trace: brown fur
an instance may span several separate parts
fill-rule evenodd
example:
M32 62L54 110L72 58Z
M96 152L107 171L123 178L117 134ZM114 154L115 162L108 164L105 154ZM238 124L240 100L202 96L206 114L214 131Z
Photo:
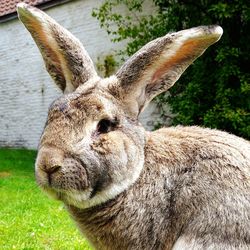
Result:
M92 243L99 249L171 249L180 235L187 235L190 239L194 238L204 243L204 249L213 243L223 242L226 250L226 244L237 247L244 242L246 248L250 246L250 213L250 201L249 192L250 188L249 155L244 149L232 148L232 145L240 145L246 143L241 139L223 132L195 127L175 127L161 130L148 134L145 150L145 166L140 178L135 184L115 199L97 207L83 210L68 205L69 210L81 229ZM247 144L245 150L250 150Z
M177 127L161 129L154 132L146 132L137 120L138 115L154 96L166 90L173 85L187 67L222 35L222 29L215 26L203 26L166 35L147 44L125 63L115 76L101 80L94 71L92 62L77 40L58 24L44 13L21 3L18 8L19 16L31 33L40 48L45 60L54 70L52 74L57 84L62 90L66 89L70 93L61 97L52 104L49 110L48 117L40 143L36 164L36 177L38 185L49 194L63 202L83 233L96 249L107 250L134 249L154 250L183 249L250 249L250 142L221 131L195 127ZM48 30L40 40L40 28ZM66 79L64 88L60 79ZM55 72L60 75L54 77Z

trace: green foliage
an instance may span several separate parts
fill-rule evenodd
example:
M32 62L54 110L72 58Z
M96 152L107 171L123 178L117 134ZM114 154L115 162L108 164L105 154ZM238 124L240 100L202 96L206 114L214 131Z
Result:
M250 138L250 73L249 69L250 61L250 27L249 23L250 15L250 0L217 1L213 0L206 1L200 0L156 0L150 1L136 0L130 1L110 0L106 0L99 9L93 10L93 15L100 21L101 27L105 28L111 36L112 41L116 42L124 40L128 41L126 48L122 53L126 55L131 55L149 41L157 37L162 36L171 31L177 31L183 29L201 25L219 24L223 27L224 31L223 37L219 42L208 49L204 56L201 57L186 71L176 85L170 89L170 94L163 94L155 99L162 111L167 103L171 105L172 112L177 115L173 117L173 124L179 124L190 125L194 124L207 126L213 128L217 128L231 132L246 138ZM150 14L145 14L144 10L144 6L150 4L153 6ZM164 112L162 112L162 119L161 123L164 124Z
M98 57L98 60L96 64L98 72L104 77L108 77L114 74L115 68L116 70L117 63L114 57L114 55L110 54L107 55L103 57Z
M35 182L34 177L34 166L36 151L4 149L0 149L0 195L1 199L0 208L0 245L1 250L8 249L29 249L42 250L46 249L63 250L75 250L79 249L91 250L88 244L82 237L76 227L69 217L61 203L50 199L40 191Z

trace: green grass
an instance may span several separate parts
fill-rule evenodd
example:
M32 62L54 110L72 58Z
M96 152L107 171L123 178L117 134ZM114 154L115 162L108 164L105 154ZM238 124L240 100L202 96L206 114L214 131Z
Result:
M34 175L34 164L36 153L35 151L7 149L0 149L0 249L21 249L25 250L32 249L48 249L58 250L78 249L91 250L90 246L82 236L65 210L62 203L50 199L40 191L35 182Z

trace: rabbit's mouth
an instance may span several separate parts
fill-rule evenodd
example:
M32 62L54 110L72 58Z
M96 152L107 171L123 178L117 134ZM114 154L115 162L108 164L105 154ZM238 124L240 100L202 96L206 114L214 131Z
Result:
M81 204L85 203L90 199L91 195L91 189L87 189L83 191L73 190L67 190L57 189L50 187L45 187L45 186L41 188L48 194L48 195L57 200L63 201L64 203L78 207L80 206L81 208Z
M108 190L100 193L93 197L92 195L93 193L93 189L91 188L87 188L87 189L83 191L73 190L68 190L56 189L51 187L45 186L41 186L42 190L46 193L52 198L63 202L67 205L73 206L78 208L83 209L95 206L101 203L104 203L110 199L114 198L111 192L110 194Z

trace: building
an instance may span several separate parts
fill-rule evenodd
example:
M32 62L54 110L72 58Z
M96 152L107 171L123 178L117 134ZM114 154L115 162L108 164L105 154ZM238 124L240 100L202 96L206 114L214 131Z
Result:
M0 0L0 102L0 147L15 147L36 148L45 123L48 108L51 102L62 94L53 83L44 66L42 58L39 51L31 37L20 21L17 18L15 7L17 3L23 1L13 0ZM100 59L113 53L122 44L113 44L105 31L100 28L97 20L91 16L92 9L99 6L102 1L92 0L25 0L24 2L34 5L42 9L81 40L94 62L98 64ZM154 111L156 106L152 105L142 114L141 121L148 129L152 128L152 122L158 114Z

